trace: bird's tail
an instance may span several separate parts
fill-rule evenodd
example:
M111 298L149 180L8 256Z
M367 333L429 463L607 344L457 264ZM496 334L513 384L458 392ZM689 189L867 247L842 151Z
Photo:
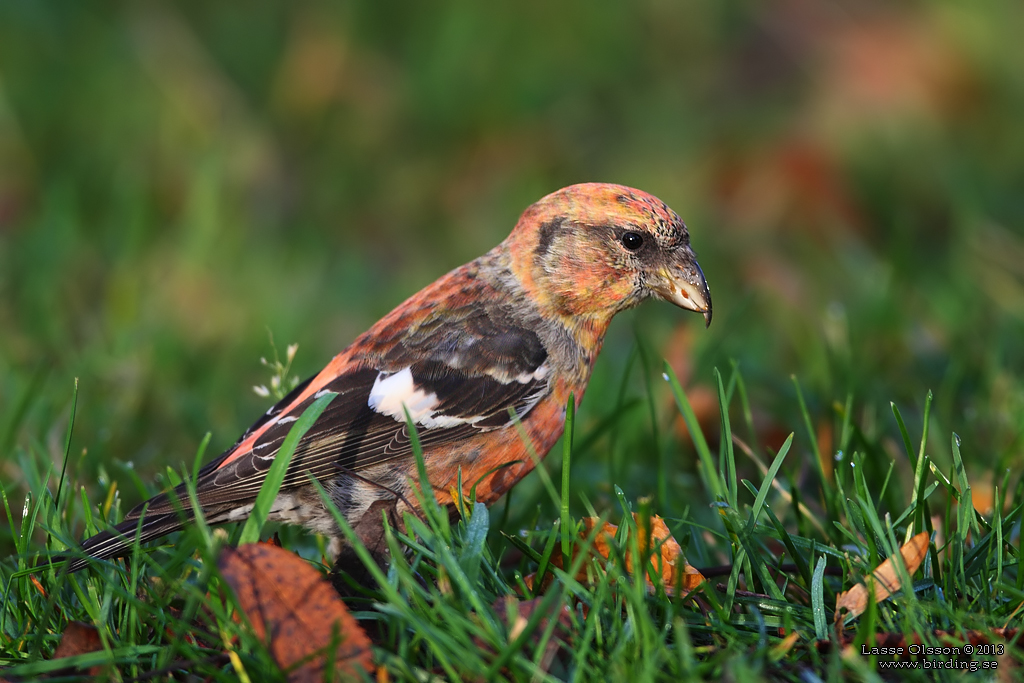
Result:
M67 571L74 572L86 567L92 559L100 560L128 554L134 545L154 539L181 529L187 521L180 513L164 513L144 516L140 524L139 518L127 520L109 530L103 531L87 539L83 542L79 553L74 556L65 556L54 558L54 562L70 559Z

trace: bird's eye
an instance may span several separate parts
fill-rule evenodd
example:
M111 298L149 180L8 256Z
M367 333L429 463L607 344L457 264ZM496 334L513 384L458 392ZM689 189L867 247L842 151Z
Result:
M620 238L622 243L625 248L631 251L637 251L643 244L643 238L641 234L634 232L626 232Z

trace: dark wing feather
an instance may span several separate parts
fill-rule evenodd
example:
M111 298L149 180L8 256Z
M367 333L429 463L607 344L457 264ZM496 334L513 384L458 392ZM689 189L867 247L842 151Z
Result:
M306 485L309 473L319 479L336 476L340 466L356 471L395 459L413 457L407 424L370 407L369 396L376 381L408 367L417 388L438 398L432 415L452 418L450 426L416 426L423 448L460 441L484 431L508 425L510 408L522 418L549 389L545 374L534 375L548 357L535 333L520 327L496 324L488 317L475 316L429 330L434 343L424 343L420 333L415 347L399 342L389 355L388 370L366 367L341 375L322 388L338 394L298 444L281 489ZM200 505L205 509L249 502L257 495L269 468L295 421L317 397L311 395L258 438L251 451L222 466L230 451L206 466L200 473L196 488ZM167 513L175 508L170 498L185 496L184 486L167 496L158 497L149 503L150 514ZM276 416L270 412L264 421Z
M55 560L69 559L68 572L78 571L89 564L89 558L103 559L126 554L137 540L141 543L160 537L183 528L183 515L172 513L161 514L147 515L140 525L138 518L125 520L112 529L103 531L85 540L81 547L81 552L88 557L66 555Z
M276 417L300 395L315 377L311 377L300 383L293 389L282 399L276 403L253 424L248 428L236 442L235 446L243 442L253 433L262 427L269 421ZM230 453L234 448L233 447L224 454Z
M367 400L378 371L363 371L340 377L325 388L340 393L299 443L282 485L282 489L307 484L307 472L319 479L337 475L340 466L356 472L390 460L412 457L411 441L407 425L391 416L378 413L369 407ZM463 390L440 404L446 416L484 417L476 424L464 423L449 427L417 428L422 448L459 441L472 436L484 429L492 429L509 423L509 407L523 414L532 404L531 396L546 389L546 381L502 383L489 377L473 377L455 381ZM210 471L198 481L197 491L201 506L218 506L228 502L252 499L257 493L276 454L293 424L276 424L255 443L253 452L218 470ZM300 405L293 413L300 415L311 401ZM352 381L358 384L359 391L353 391ZM437 386L446 382L448 378L433 384Z

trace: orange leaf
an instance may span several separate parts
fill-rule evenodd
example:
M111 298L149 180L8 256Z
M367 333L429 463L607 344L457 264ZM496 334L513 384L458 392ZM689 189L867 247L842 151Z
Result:
M73 620L67 625L57 648L53 655L53 659L68 657L84 654L102 649L102 644L98 633L94 626Z
M875 602L881 602L902 586L892 556L878 566L868 579L868 583L873 585ZM842 608L846 608L851 615L857 617L867 609L869 595L868 588L864 583L859 583L849 590L837 596L835 616L836 622L842 618L840 614ZM901 547L900 554L906 567L908 575L913 575L922 563L929 545L929 534L922 531Z
M83 622L73 621L68 623L62 635L61 640L51 659L58 659L80 655L101 650L102 643L96 628ZM88 675L93 676L98 676L102 667L98 665L88 669ZM66 670L69 674L74 670L70 668ZM59 671L58 674L63 674L66 671Z
M358 676L357 665L370 672L374 671L369 638L350 614L330 584L304 560L293 553L269 544L250 544L237 549L225 548L219 562L220 571L237 596L239 605L246 614L257 636L269 643L270 652L280 667L288 672L289 682L323 681L328 659L333 660L336 675Z
M650 519L650 539L642 518L634 512L633 516L638 528L638 546L642 554L650 554L650 562L668 592L673 591L678 582L682 589L682 597L697 587L704 579L700 572L686 562L679 544L675 541L663 519L654 515ZM594 541L594 550L607 560L610 550L609 541L613 538L617 530L615 525L605 523ZM587 518L583 520L586 535L589 536L597 522L598 518ZM634 570L634 560L632 552L626 554L626 568L631 574ZM650 576L646 576L647 583L651 583Z
M48 597L46 592L41 583L36 577L35 575L30 575L29 578L33 585L43 597Z
M680 545L672 538L671 533L661 517L655 516L650 518L651 539L649 539L641 517L634 513L634 517L639 531L638 544L641 553L650 555L650 563L668 593L672 593L678 584L682 591L680 597L685 596L705 580L702 574L684 559ZM605 559L610 558L611 544L619 527L606 522L594 538L592 551ZM597 517L583 518L583 530L579 536L585 539L590 537L599 520ZM626 555L626 571L632 574L634 563L633 552ZM533 588L534 575L529 575L523 579L528 587ZM576 580L585 581L587 577L585 568L581 568ZM551 560L554 565L564 568L562 558L556 556ZM653 585L649 576L645 576L647 583Z

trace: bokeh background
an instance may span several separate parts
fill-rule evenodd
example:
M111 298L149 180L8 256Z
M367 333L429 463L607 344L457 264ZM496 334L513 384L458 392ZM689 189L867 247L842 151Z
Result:
M889 401L896 401L917 436L926 392L936 394L929 452L948 470L950 433L959 432L970 467L993 474L1021 466L1024 410L1024 6L1020 2L696 2L578 0L566 2L130 2L56 3L0 1L0 478L17 504L26 456L61 461L75 377L79 386L71 469L91 492L119 480L126 506L140 500L124 462L148 482L161 468L190 462L205 432L212 432L211 453L227 447L268 404L249 388L267 382L268 330L281 348L298 342L295 372L308 377L382 314L427 283L500 242L527 204L564 185L584 181L620 182L655 193L683 215L714 294L715 322L704 332L700 318L654 302L615 321L579 420L585 436L621 407L629 415L586 446L573 473L591 501L608 500L614 483L633 497L655 493L652 461L670 468L663 514L681 513L695 481L692 452L660 374L661 356L679 372L712 438L718 427L713 368L742 370L760 440L771 445L801 426L791 374L801 382L826 455L833 448L837 403L852 393L856 424L890 446L900 476L908 471ZM796 453L811 452L806 434L798 431Z

